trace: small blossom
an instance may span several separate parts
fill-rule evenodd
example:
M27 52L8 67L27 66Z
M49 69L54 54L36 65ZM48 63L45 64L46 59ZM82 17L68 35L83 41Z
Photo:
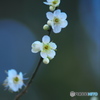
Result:
M44 30L49 30L50 28L51 27L47 24L46 23L43 27Z
M61 29L66 27L68 24L67 19L66 21L67 15L67 14L63 12L62 13L60 9L57 9L59 10L55 10L52 14L52 12L47 12L46 15L48 19L49 24L52 24L50 25L52 28L54 33L58 33L61 32Z
M21 71L18 75L16 71L17 70L12 69L10 71L9 69L7 73L8 75L8 76L5 80L3 85L10 90L14 92L20 91L18 90L21 89L24 84L23 81L24 80L22 72Z
M40 44L41 42L41 45L37 43L35 47L39 47L39 50L37 51L40 51L40 55L42 58L46 58L53 59L56 54L55 49L56 51L57 46L54 42L50 42L50 37L46 35L44 37L43 35L42 42L39 41ZM37 52L33 52L37 49L32 47L32 50L30 50L34 53L38 53ZM34 45L35 41L34 43L31 45Z
M54 7L58 7L60 3L60 0L47 0L47 2L44 2L44 4L49 5Z
M50 62L48 58L44 58L43 61L44 64L48 64Z

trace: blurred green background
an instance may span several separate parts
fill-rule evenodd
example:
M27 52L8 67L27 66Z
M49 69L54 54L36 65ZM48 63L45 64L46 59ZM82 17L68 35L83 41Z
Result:
M28 92L19 100L90 100L90 97L86 96L82 97L83 96L75 96L74 98L70 97L70 93L71 91L80 92L96 92L100 93L100 52L100 31L99 26L100 18L94 16L99 16L100 16L100 12L95 12L100 8L100 4L99 6L100 2L99 0L61 0L61 3L59 8L64 12L66 12L68 16L67 21L68 19L69 25L64 29L62 29L61 33L57 34L52 33L51 36L53 41L58 45L57 54L55 58L47 65L41 64L41 65L37 74L31 86L28 90ZM28 38L27 35L25 35L20 33L19 36L27 38L22 38L22 40L26 39L27 41L22 45L24 45L28 48L26 52L22 54L21 51L15 52L17 54L18 52L20 59L20 55L26 57L28 56L28 59L21 59L22 63L17 62L18 66L15 65L17 64L11 64L17 69L19 69L18 71L21 71L28 74L24 77L29 77L36 66L39 60L39 54L32 54L31 51L31 43L37 40L41 41L42 36L48 33L42 29L43 25L47 22L46 15L45 15L48 10L49 12L48 6L47 6L43 4L43 0L15 0L4 0L6 1L1 0L0 3L0 21L8 20L12 20L17 22L24 26L23 32L27 30L24 29L28 29L27 33L25 34L30 34ZM4 87L2 85L3 82L1 80L0 93L0 100L14 100L14 96L18 93L11 93L7 91L4 91ZM5 74L1 74L1 79L4 80L4 75L6 78L6 74L2 71L7 68L3 68L11 65L8 63L6 63L6 60L8 59L9 62L9 55L4 62L8 65L5 66L1 64L0 63L1 71ZM97 29L91 27L92 23ZM90 20L85 20L88 16ZM20 67L20 65L21 64L22 69L16 68ZM1 54L5 53L2 49ZM19 28L15 27L16 31ZM23 66L23 63L28 66ZM95 11L93 10L98 6ZM16 36L15 34L11 39ZM14 57L10 59L15 59L13 54L13 56ZM98 2L96 6L95 2ZM0 31L0 34L2 34L2 31ZM21 46L21 43L17 44ZM98 95L99 99L100 99L100 95ZM15 42L17 43L18 38ZM1 43L1 47L3 48L2 45ZM91 13L94 11L95 13ZM2 59L0 62L2 63ZM85 8L86 10L83 9ZM95 41L98 40L97 42ZM9 50L9 45L8 48ZM29 56L28 54L29 51Z

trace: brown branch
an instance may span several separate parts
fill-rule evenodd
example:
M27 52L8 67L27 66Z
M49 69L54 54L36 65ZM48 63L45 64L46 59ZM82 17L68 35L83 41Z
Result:
M27 92L27 90L30 86L31 85L34 78L38 70L41 63L43 59L44 58L40 58L39 62L37 66L30 79L26 86L23 90L22 92L21 92L17 95L16 96L14 100L19 100L19 98Z
M33 80L38 70L41 63L43 59L42 57L41 57L37 66L30 79L26 86L22 91L23 92L21 92L17 95L16 96L14 100L19 100L20 97L25 94L32 83ZM51 32L52 28L51 27L49 31L48 29L48 36L52 35L51 34Z

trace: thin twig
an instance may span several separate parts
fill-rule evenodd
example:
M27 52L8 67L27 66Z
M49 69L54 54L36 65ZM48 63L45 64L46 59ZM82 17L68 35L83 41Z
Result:
M50 26L50 29L48 31L48 36L52 35L51 34L51 32L52 28Z
M18 96L17 94L14 100L19 100L19 98L27 92L27 90L30 86L31 85L34 78L38 70L41 63L43 59L42 57L41 57L37 66L30 79L26 86L23 90L23 91L18 94ZM51 34L51 29L52 31L51 27L49 31L48 29L48 36L52 35Z
M27 92L27 90L30 86L31 85L34 78L38 70L41 63L43 59L44 58L40 58L39 62L37 66L30 79L23 91L21 92L17 95L16 96L14 100L19 100L19 98Z

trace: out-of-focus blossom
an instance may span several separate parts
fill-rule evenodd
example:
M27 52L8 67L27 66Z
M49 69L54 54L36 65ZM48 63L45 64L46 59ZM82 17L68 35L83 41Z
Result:
M54 7L58 7L60 3L60 0L47 0L47 2L44 2L44 4L49 5Z
M36 53L40 51L42 46L42 43L39 41L34 41L36 42L32 43L32 47L31 45L32 48L31 51L34 53Z
M13 92L16 92L20 90L18 89L21 89L24 84L23 80L24 80L22 72L21 71L18 75L17 72L15 69L10 69L12 70L8 70L8 73L7 71L8 76L5 80L3 85L7 88Z

